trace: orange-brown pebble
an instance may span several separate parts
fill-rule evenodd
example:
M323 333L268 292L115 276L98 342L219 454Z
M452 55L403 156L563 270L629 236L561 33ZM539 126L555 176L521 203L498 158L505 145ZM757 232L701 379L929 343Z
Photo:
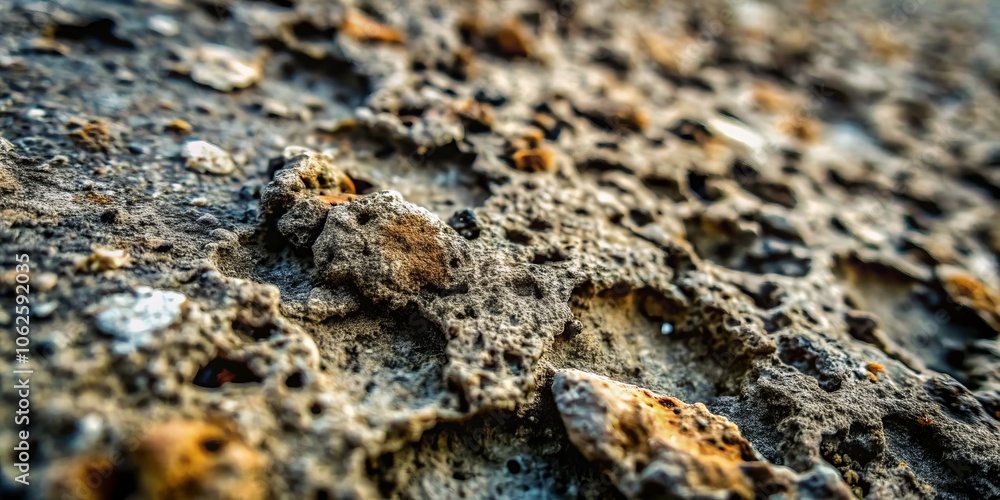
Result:
M521 135L517 137L508 140L507 147L508 154L512 156L517 152L524 150L528 150L540 147L544 141L544 132L536 128L530 128Z
M700 50L696 41L689 37L675 38L668 38L650 32L640 34L639 39L649 58L663 71L672 75L688 75L694 72L701 64L701 57L689 57Z
M534 172L549 171L554 168L554 154L551 149L544 147L535 148L517 151L513 154L512 159L517 169L528 172Z
M231 426L220 423L179 420L158 424L142 435L131 457L137 470L141 498L160 500L183 498L216 498L232 500L255 500L265 498L267 493L263 478L264 460L260 453L248 447Z
M649 117L646 111L632 104L609 103L581 109L581 113L583 114L599 127L620 132L625 131L638 132L646 129L649 125Z
M919 425L926 427L930 426L933 424L933 420L929 417L921 417L917 420Z
M558 125L558 122L556 118L550 115L542 113L536 113L532 119L532 124L547 132L555 130Z
M534 148L539 147L542 143L544 139L544 134L542 130L534 128L527 131L522 137L526 143L528 148Z
M611 118L616 126L633 131L641 131L646 129L649 124L649 118L648 113L644 110L635 106L629 105L615 107Z
M393 27L377 22L359 11L353 10L348 10L345 15L343 23L341 27L342 32L353 39L364 42L378 42L392 44L397 44L405 42L405 37L403 33Z
M819 122L807 117L794 114L780 121L778 125L779 131L787 135L791 136L808 143L814 142L820 137L821 129Z
M190 133L193 129L193 126L188 122L180 118L176 118L164 126L166 130L184 134Z
M884 367L882 364L875 362L871 362L866 365L867 370L873 373L879 374L885 371Z
M492 128L494 121L494 116L492 108L488 105L471 99L467 99L460 102L455 105L455 111L463 120L467 125L479 129L473 131L487 131Z
M477 68L476 61L473 50L468 47L460 47L455 50L454 55L454 61L452 65L451 70L457 78L463 79L468 78L477 74Z
M878 383L879 381L877 376L872 372L867 370L866 374L872 383Z
M515 18L511 18L495 30L492 37L496 43L497 49L500 53L508 57L526 57L532 54L533 50L534 41L532 36L522 22Z
M769 112L776 112L784 110L788 108L789 104L787 96L783 94L782 90L775 85L764 82L760 82L754 85L752 92L752 96L755 103L763 110Z

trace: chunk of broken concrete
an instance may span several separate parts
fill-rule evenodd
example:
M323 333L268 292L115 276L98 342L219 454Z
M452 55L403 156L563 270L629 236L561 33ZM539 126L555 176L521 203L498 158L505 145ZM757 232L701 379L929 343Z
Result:
M404 201L400 193L382 190L350 203L336 205L330 209L323 229L312 248L317 266L333 284L348 278L377 301L388 300L400 304L405 303L408 295L417 293L421 288L445 289L454 284L465 263L471 261L465 240L428 210Z
M304 248L312 245L322 229L331 206L356 199L354 183L346 174L335 166L332 157L299 147L290 147L285 150L285 166L276 172L272 181L263 188L261 195L261 207L266 218L276 221L277 230L295 246Z
M663 497L672 498L765 498L775 494L796 495L800 478L790 469L773 465L761 459L735 425L725 418L711 414L701 402L690 405L679 400L578 370L559 370L556 375L552 387L557 406L571 441L586 458L602 466L622 493L629 498ZM849 498L850 494L845 485L833 476L811 474L809 481L814 482L818 476L826 482L823 492L835 498Z

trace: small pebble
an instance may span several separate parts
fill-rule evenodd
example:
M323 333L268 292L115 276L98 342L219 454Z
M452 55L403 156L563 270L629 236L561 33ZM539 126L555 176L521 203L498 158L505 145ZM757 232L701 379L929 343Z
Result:
M661 326L661 334L664 335L670 335L674 330L674 326L670 323L663 323Z
M67 166L71 163L68 157L64 155L56 155L47 163L52 167L60 167Z
M180 33L180 28L176 20L170 16L160 15L153 15L148 20L148 26L153 31L164 36L170 37L175 36Z
M57 301L51 301L53 302L42 303L34 305L31 309L32 315L39 318L45 318L51 315L55 311L59 304Z
M198 223L205 226L211 226L213 227L219 225L219 220L214 216L210 214L204 214L197 219Z
M448 221L448 224L462 236L467 239L472 240L476 239L480 236L482 228L480 226L475 214L472 210L467 209L456 212Z
M359 11L353 10L348 10L345 14L341 32L350 37L358 41L365 42L379 42L393 44L403 43L405 40L405 35L401 32L390 26L378 22Z
M165 125L166 130L184 134L190 133L193 129L193 127L190 123L185 120L179 118L175 118L175 119Z
M114 74L115 78L118 82L125 83L130 83L136 81L137 75L131 71L125 68L118 68Z
M181 57L187 67L177 67L181 72L187 69L191 79L197 83L208 86L222 92L228 92L249 87L260 81L264 73L263 60L258 56L221 45L207 44L193 50L182 51Z
M709 131L715 136L720 138L733 148L746 157L747 161L759 163L767 157L767 140L745 124L729 117L721 116L710 117L705 123Z
M58 281L58 277L56 274L49 272L39 274L35 277L33 289L35 286L39 292L46 292L54 288Z
M219 147L204 141L192 141L184 144L183 148L182 155L186 160L186 166L190 169L197 172L221 175L232 173L235 169L235 164L230 155Z

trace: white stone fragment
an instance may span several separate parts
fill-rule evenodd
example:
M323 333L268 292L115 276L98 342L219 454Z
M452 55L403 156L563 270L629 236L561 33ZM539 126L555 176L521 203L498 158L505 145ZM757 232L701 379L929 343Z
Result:
M204 141L192 141L184 144L183 148L182 155L186 160L186 166L190 169L197 172L221 175L232 173L235 169L235 164L230 155L220 147Z
M744 124L732 118L720 116L708 118L705 123L712 134L722 139L728 146L741 155L743 160L758 165L765 162L767 158L767 142L764 137Z
M192 80L200 84L208 86L223 92L246 88L258 82L263 76L263 60L258 56L224 46L213 44L207 44L195 49L182 52L182 58Z
M95 318L97 328L102 332L115 338L116 342L113 347L113 351L118 354L127 354L152 343L154 334L173 324L181 316L181 306L187 300L184 295L176 292L157 290L141 286L132 293L124 293L111 296L103 301Z
M761 2L744 0L736 3L733 14L737 25L746 33L759 34L772 33L780 29L777 22L780 18L780 13L774 6Z
M153 15L148 20L148 25L151 30L163 36L172 37L180 33L180 28L176 20L172 17L164 15Z

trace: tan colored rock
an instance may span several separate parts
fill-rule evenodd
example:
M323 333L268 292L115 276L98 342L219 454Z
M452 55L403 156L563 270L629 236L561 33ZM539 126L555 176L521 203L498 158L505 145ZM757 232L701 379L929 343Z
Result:
M737 427L727 419L711 414L701 402L690 405L673 398L578 370L562 370L557 373L552 387L558 408L572 443L590 460L603 466L621 492L631 498L643 497L751 498L765 492L770 494L795 491L795 473L760 460L748 441L742 437Z
M399 44L405 42L406 38L402 32L390 26L377 22L359 11L351 9L347 11L341 29L345 35L362 42L376 42L390 44Z
M164 126L165 130L175 132L181 134L185 134L189 133L194 129L190 122L179 118L175 118Z
M499 52L508 57L527 57L534 52L535 41L525 25L519 20L515 18L511 18L498 27L492 36Z
M227 92L252 86L264 77L264 57L260 54L251 54L228 47L215 44L206 44L197 48L179 51L182 63L172 69L190 75L191 80L197 83L208 86L222 92Z
M80 260L77 264L77 269L86 272L99 272L118 269L129 266L132 260L129 254L123 249L114 249L95 247L92 254Z
M703 63L709 53L710 47L699 45L698 41L687 36L674 38L667 38L651 32L649 33L640 33L639 39L640 45L646 53L662 70L671 75L688 76L696 73Z
M190 169L197 172L221 175L232 173L236 167L232 157L223 149L213 144L203 141L192 141L184 144L182 152L182 156L186 161L186 166Z
M262 475L264 468L264 457L244 443L235 430L226 425L199 421L173 421L156 425L141 437L131 458L137 469L142 498L158 500L171 498L253 500L267 497L266 488Z
M555 165L554 154L551 149L542 147L528 149L517 151L512 155L512 159L517 169L528 172L535 172L550 171L554 169Z

